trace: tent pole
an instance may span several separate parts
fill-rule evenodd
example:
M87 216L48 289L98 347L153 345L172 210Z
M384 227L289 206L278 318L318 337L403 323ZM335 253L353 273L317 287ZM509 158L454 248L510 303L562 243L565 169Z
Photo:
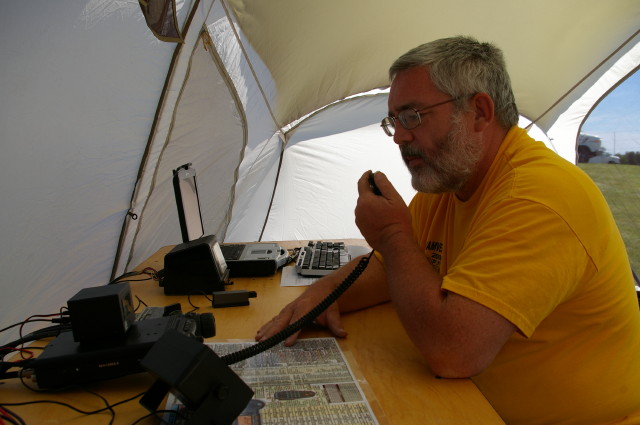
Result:
M258 241L262 241L263 235L267 225L268 219L273 203L275 197L275 193L278 186L279 179L282 163L283 162L284 148L287 145L286 140L286 134L283 134L282 143L278 166L276 175L270 200L269 205L267 209L262 227Z
M612 52L575 84L566 92L557 99L552 105L529 124L526 129L528 130L554 108L597 70L600 68L624 47L631 42L634 38L640 34L640 30L638 30L633 34Z
M149 154L152 142L157 129L161 111L166 99L169 85L174 73L177 60L182 50L184 43L178 43L174 50L167 74L158 103L145 149L140 164L133 190L130 202L130 209L132 205L137 191L137 186L143 174ZM118 264L122 255L122 251L127 227L131 219L136 220L138 216L129 209L124 218L110 278L110 281L116 278ZM182 33L183 40L191 25L193 18L200 3L200 0L195 0L193 6L185 23Z

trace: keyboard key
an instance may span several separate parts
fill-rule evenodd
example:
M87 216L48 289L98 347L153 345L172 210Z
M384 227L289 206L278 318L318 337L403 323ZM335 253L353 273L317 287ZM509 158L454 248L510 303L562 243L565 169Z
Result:
M296 263L296 269L298 273L304 276L322 276L330 273L339 268L351 260L351 257L344 243L345 242L321 241L314 242L310 241L307 246L301 248L298 259Z

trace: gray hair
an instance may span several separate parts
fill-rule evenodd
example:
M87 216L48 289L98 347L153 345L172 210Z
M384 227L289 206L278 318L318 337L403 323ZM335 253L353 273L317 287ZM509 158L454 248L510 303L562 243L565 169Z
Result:
M388 70L391 81L399 71L415 67L422 66L426 67L432 81L437 89L453 97L462 99L456 105L461 108L468 97L480 92L486 93L493 99L496 118L503 128L508 129L518 123L519 116L505 62L501 50L490 43L481 43L472 37L458 36L459 37L446 38L423 44L409 51L397 59Z

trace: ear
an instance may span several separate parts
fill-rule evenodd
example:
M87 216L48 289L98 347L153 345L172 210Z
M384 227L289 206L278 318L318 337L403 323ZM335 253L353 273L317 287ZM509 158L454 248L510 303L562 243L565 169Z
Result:
M474 113L474 131L482 131L492 123L493 123L495 117L494 104L492 98L487 93L481 92L474 95L470 101L472 110Z

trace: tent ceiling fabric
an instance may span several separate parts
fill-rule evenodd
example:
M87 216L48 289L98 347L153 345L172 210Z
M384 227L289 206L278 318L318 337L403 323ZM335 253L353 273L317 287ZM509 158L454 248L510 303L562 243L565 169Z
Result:
M333 101L374 88L388 85L387 70L394 59L412 47L437 38L458 35L472 35L483 41L495 42L504 51L521 114L534 121L606 58L638 30L640 19L638 0L619 0L603 2L599 0L541 0L532 2L492 0L472 2L462 0L430 1L415 0L394 2L365 0L348 1L334 0L317 1L281 0L274 2L246 0L225 0L230 6L243 33L269 69L277 87L278 97L276 112L280 125L284 125ZM537 123L546 131L561 112L580 95L579 90ZM587 45L589 49L578 48Z

